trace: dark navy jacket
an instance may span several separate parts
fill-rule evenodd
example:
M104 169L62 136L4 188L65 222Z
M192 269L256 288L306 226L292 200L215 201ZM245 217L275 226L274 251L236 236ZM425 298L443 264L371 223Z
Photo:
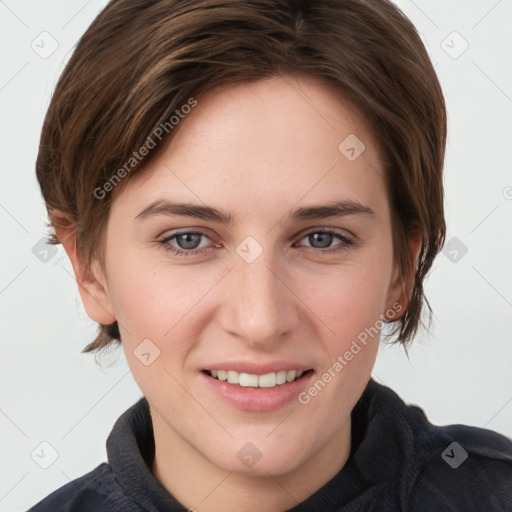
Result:
M393 390L371 379L352 412L352 444L349 458L340 472L310 497L290 510L299 512L512 512L512 440L493 431L461 425L437 426L431 424L419 407L406 405ZM186 508L171 496L151 473L154 450L153 429L147 400L142 398L118 419L107 441L108 463L102 463L96 469L58 489L32 508L28 512L187 512Z

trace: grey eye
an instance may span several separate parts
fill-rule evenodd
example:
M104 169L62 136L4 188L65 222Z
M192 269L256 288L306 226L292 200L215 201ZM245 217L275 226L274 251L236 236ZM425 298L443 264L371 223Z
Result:
M176 242L181 249L187 250L191 250L196 249L199 245L201 240L202 234L196 233L183 233L175 235Z
M307 236L308 240L312 246L312 247L317 248L325 248L330 246L333 240L333 236L331 233L321 232L316 233L312 233ZM313 244L318 243L318 246Z

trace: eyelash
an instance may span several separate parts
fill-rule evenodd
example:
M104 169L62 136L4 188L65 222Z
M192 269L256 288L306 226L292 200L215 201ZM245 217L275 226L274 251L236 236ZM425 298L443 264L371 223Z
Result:
M353 245L354 241L348 237L330 228L326 228L322 229L315 229L303 235L301 240L312 234L330 234L336 237L341 243L334 246L334 248L323 249L311 248L312 252L315 254L328 254L337 253L347 249L349 246ZM158 242L163 248L166 251L179 256L186 256L190 254L195 255L211 252L212 248L195 249L185 250L181 248L177 249L168 244L169 242L179 236L187 234L196 235L200 235L209 238L205 233L194 231L182 231L166 237Z

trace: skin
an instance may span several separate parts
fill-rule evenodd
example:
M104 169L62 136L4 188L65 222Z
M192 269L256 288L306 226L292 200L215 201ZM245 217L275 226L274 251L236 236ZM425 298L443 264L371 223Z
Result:
M378 146L363 118L329 86L310 76L288 75L209 91L182 123L164 152L142 172L131 177L113 202L105 234L105 273L97 262L88 270L74 248L73 233L60 233L72 262L87 314L98 323L119 322L125 354L134 377L150 405L156 448L153 474L183 505L204 512L228 510L273 512L291 508L315 492L344 466L350 451L350 413L370 378L378 348L378 336L373 337L307 405L294 400L272 413L241 411L207 389L199 371L213 362L236 359L260 362L287 359L309 365L317 380L351 345L352 341L398 301L405 310L410 280L399 275L393 261L391 217ZM156 215L139 221L134 218L157 198L210 206L232 214L233 225L185 216ZM374 214L293 220L286 217L293 209L344 200L356 201L373 210ZM206 234L190 238L188 247L175 238L166 245L177 248L198 247L195 254L173 255L158 240L185 230ZM365 143L366 150L352 162L337 147L351 133ZM143 339L150 339L161 353L149 366L143 365L134 353ZM250 235L264 251L249 264L235 250ZM262 458L248 469L236 455L248 441L258 448ZM306 235L331 228L354 241L349 246L335 236L323 241ZM412 258L416 258L420 245L411 242Z

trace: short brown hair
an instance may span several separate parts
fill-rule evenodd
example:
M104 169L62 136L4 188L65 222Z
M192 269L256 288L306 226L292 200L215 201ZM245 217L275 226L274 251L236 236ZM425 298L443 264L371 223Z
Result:
M85 31L59 80L44 121L36 166L37 176L53 228L62 224L55 211L63 211L72 218L77 247L88 266L96 256L102 262L102 241L113 193L105 185L148 140L152 133L193 97L199 98L214 87L267 78L286 73L306 73L333 85L367 120L385 154L386 178L392 213L394 258L403 277L415 272L410 302L404 314L395 324L396 341L406 344L416 333L424 306L432 313L423 293L423 281L445 240L442 173L446 139L446 111L441 87L424 45L410 20L389 0L112 0ZM98 337L83 350L88 352L121 340L117 322L99 326ZM169 130L155 148L125 174L115 193L135 174L156 157L176 131ZM414 233L423 240L417 264L414 269L407 242ZM48 243L61 243L52 230Z

